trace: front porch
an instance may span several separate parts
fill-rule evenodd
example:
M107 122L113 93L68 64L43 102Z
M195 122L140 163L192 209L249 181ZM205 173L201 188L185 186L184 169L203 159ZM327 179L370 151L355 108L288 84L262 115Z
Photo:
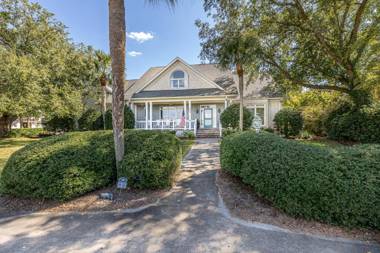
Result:
M197 129L217 129L221 132L220 115L223 111L232 102L226 99L212 100L207 100L203 99L199 100L191 99L193 100L164 100L156 101L152 100L148 101L135 101L130 104L135 114L135 127L139 129L158 130L188 130L193 131L196 136L197 134Z

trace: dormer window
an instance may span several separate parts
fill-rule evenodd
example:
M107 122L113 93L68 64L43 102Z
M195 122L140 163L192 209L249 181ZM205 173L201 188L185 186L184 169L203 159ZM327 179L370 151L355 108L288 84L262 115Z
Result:
M175 70L171 75L170 82L172 90L173 89L181 89L185 88L186 84L185 83L185 74L184 72L180 70Z

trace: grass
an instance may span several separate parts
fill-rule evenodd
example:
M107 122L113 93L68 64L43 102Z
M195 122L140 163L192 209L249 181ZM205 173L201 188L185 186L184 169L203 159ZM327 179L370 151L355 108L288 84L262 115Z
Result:
M194 140L181 139L183 140L181 140L182 152L184 158L186 155L190 150L193 144L194 144Z
M0 172L1 172L6 163L8 159L12 154L13 153L19 149L32 142L37 140L39 140L34 138L32 139L30 138L21 137L17 138L6 138L0 139Z

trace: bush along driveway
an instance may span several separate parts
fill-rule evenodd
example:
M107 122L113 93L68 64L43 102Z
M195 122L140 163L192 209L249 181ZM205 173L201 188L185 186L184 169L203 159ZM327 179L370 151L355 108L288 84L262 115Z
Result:
M115 212L46 214L38 214L8 218L0 220L0 244L1 252L73 252L77 251L84 252L380 252L380 247L362 242L343 240L337 240L287 232L273 227L247 223L230 218L222 207L222 203L219 199L215 179L216 172L219 168L219 143L215 140L203 140L197 142L182 162L182 169L175 187L171 190L169 195L157 204L141 210L127 210Z

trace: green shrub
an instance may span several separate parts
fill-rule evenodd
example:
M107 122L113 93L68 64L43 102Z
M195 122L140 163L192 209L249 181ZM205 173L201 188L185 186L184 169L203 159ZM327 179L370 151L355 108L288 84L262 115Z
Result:
M240 105L238 104L232 104L223 111L220 116L220 120L223 127L224 128L229 128L238 129L239 127L239 119ZM243 107L243 129L245 130L250 128L252 124L253 116L252 114L247 108Z
M352 141L366 143L380 143L380 104L375 104L368 106L364 106L359 109L348 105L344 105L340 107L336 110L331 112L325 122L326 131L330 139L342 141Z
M135 126L135 116L132 110L126 105L125 104L124 111L124 128L127 129L133 129Z
M228 128L223 128L222 131L222 137L225 137L235 133L240 132L238 129Z
M135 118L134 114L130 108L126 105L124 109L124 128L127 129L133 129L135 125ZM112 122L112 110L110 109L106 111L105 116L105 128L108 130L113 129ZM97 129L103 129L103 119L102 115L99 115L99 116L95 122L94 123L95 126L98 127L102 127Z
M275 206L296 217L302 217L339 225L368 227L380 229L380 217L378 211L380 207L380 145L361 145L350 147L320 147L282 138L278 136L264 132L257 134L251 131L239 134L230 136L222 140L221 149L221 164L223 169L242 178L243 182L253 187L256 192L261 196L272 202Z
M7 194L18 197L28 197L45 199L66 200L79 196L85 193L108 185L114 181L116 174L114 156L114 149L112 133L108 131L98 131L94 132L77 132L69 133L59 136L49 137L28 145L13 154L5 166L0 178L1 193Z
M273 133L276 131L272 128L263 128L262 130L267 132L269 133Z
M123 176L128 178L129 185L134 188L145 189L153 189L170 187L173 183L175 172L179 168L182 158L180 142L174 135L169 133L156 131L134 131L133 134L127 132L126 139L126 149L127 151L119 169L118 175L119 177Z
M295 136L297 136L302 129L303 125L303 119L301 114L299 111L289 108L284 108L277 112L274 118L274 121L276 125L278 131L286 137Z
M42 128L21 128L19 129L12 129L7 137L11 137L13 138L20 137L37 138L41 136L42 135L48 135L46 134L50 133Z
M193 131L189 130L185 131L183 133L183 138L193 140L191 139L195 139L195 135Z
M65 132L69 131L73 131L75 127L75 122L74 118L70 117L53 117L45 123L45 128L49 131L65 131Z
M321 105L311 105L313 106L309 106L302 108L302 116L304 124L303 129L315 135L320 136L325 136L326 134L324 130L324 126L323 123L324 119L326 116L326 108L325 108Z
M102 116L101 112L92 108L90 108L83 113L81 117L78 121L79 127L82 130L99 130L103 129L103 125L101 124L97 124L96 122L99 117L101 118Z

